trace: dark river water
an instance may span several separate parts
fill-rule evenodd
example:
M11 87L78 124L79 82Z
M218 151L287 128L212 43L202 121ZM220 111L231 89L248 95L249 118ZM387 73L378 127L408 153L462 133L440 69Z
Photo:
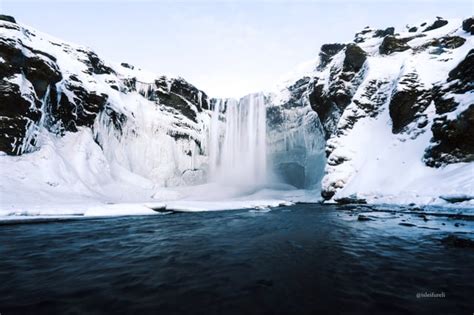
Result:
M473 239L472 221L435 217L422 220L413 214L384 214L369 221L358 220L358 209L341 211L336 206L298 205L258 213L250 210L194 213L178 213L163 215L70 220L57 222L0 225L0 315L18 314L297 314L474 314L474 248L455 247L440 241L448 235L459 235ZM439 297L425 297L425 293L441 294ZM401 221L415 224L400 225Z

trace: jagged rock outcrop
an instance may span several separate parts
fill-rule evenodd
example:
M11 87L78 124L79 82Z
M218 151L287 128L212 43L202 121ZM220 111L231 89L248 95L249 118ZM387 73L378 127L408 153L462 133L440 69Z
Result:
M442 53L447 49L453 49L457 48L461 46L467 41L463 38L458 36L443 36L445 37L435 38L429 41L420 47L419 49L425 49L423 48L433 47L438 48L437 52L435 53Z
M426 32L440 28L448 24L448 21L438 17L437 20L432 23L432 24L425 28L423 32Z
M463 21L462 28L464 31L469 32L470 32L471 35L474 35L474 18L471 17Z
M16 24L16 21L14 17L6 15L1 14L0 16L0 20L5 21Z
M366 54L360 47L355 44L349 44L344 48L342 62L326 69L326 76L324 79L316 77L308 92L309 101L312 107L318 114L323 126L327 139L336 130L336 126L341 114L350 102L354 92L357 88L363 78L364 72L362 69L366 59Z
M379 48L380 55L381 54L383 54L388 55L395 52L401 52L410 49L410 46L406 44L407 40L402 38L397 38L393 36L388 36L386 37L385 37L382 43Z
M442 116L434 120L432 127L433 136L432 140L435 144L428 148L424 157L428 166L437 167L448 164L463 162L474 162L474 140L472 135L474 134L474 103L464 111L459 114L453 119L448 119L447 116Z
M392 95L389 105L389 113L392 120L392 133L399 133L408 125L418 119L430 104L432 99L431 95L431 91L424 88L423 84L419 82L417 72L410 72L402 77L399 81L398 86Z
M325 44L321 46L320 52L319 54L320 58L320 62L318 66L318 69L323 69L332 59L332 58L346 46L345 44L333 43L335 44Z
M389 27L384 30L376 30L373 36L374 37L384 37L390 35L394 35L395 28L393 27Z
M462 162L470 162L474 161L474 141L472 135L474 132L474 97L472 97L474 86L474 49L471 49L463 60L453 69L449 72L447 83L442 86L435 87L435 102L436 111L439 116L435 119L431 129L433 133L432 144L425 152L424 159L427 165L437 167L447 164ZM463 108L467 108L464 110L459 110ZM457 101L460 97L461 101Z

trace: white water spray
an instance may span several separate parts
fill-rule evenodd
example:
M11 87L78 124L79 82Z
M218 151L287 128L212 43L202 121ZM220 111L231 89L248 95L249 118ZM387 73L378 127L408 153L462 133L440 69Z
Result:
M233 186L253 187L263 185L267 179L266 117L266 110L263 94L252 94L242 98L239 102L233 100L217 101L212 115L210 133L210 170L211 180L220 183Z

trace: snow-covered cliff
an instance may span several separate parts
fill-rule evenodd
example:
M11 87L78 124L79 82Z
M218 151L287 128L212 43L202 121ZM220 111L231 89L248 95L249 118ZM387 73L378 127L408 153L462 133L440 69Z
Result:
M392 28L377 30L368 27L356 34L354 42L345 44L328 44L322 46L319 61L314 64L315 70L309 75L303 95L317 114L324 130L327 160L322 186L322 196L326 199L357 202L363 199L374 203L416 201L424 203L445 202L438 197L445 195L474 195L474 77L473 73L474 63L473 19L459 20L446 20L438 18L434 21L411 27L398 33Z
M190 185L204 182L207 168L206 144L209 121L207 95L184 80L156 76L124 63L120 65L104 62L91 49L62 41L17 23L13 19L0 20L0 150L9 155L0 157L2 202L23 200L25 192L31 192L33 201L51 196L70 198L68 192L97 198L118 194L119 187L128 186L134 191L132 198L149 197L151 187Z
M0 186L2 210L14 214L27 206L29 212L39 204L82 203L86 200L105 203L182 199L192 193L200 198L217 191L235 197L235 191L224 186L241 178L251 178L249 185L286 188L310 189L314 201L321 195L325 200L384 203L446 203L442 198L474 196L474 91L473 19L447 21L439 18L398 33L392 28L377 30L367 28L357 33L353 43L323 45L318 59L310 63L308 70L270 91L244 97L240 100L212 100L202 91L180 78L169 78L152 74L125 63L115 64L104 61L90 49L62 41L15 22L13 18L2 16L0 20L0 131ZM225 178L213 186L195 186L220 178ZM307 193L292 195L291 200L307 199ZM194 188L166 189L177 186ZM264 191L259 197L269 197Z

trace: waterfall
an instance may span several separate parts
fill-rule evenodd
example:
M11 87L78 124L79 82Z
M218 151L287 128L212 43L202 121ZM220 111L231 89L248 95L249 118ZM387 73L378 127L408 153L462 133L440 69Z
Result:
M239 102L232 100L218 100L215 104L212 114L210 132L210 177L211 181L234 186L259 186L265 183L267 179L266 119L266 111L264 97L261 93L244 96Z

